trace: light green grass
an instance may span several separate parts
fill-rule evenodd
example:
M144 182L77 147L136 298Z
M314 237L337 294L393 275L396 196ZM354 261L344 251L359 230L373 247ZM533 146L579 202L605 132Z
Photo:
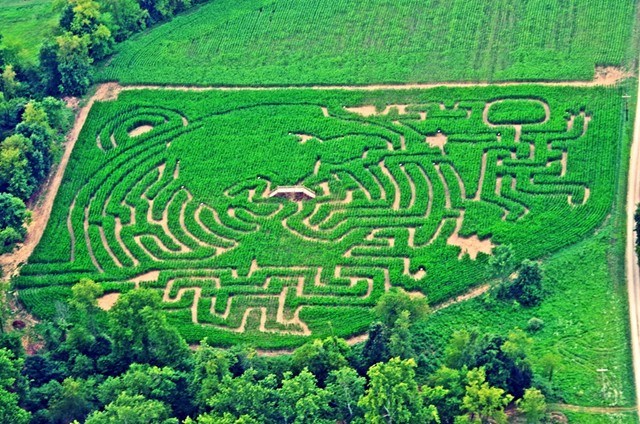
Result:
M527 321L533 317L541 318L545 324L542 330L532 335L534 343L531 356L535 371L541 372L536 362L547 353L556 353L562 358L553 380L554 385L559 388L563 402L582 406L632 406L635 402L630 347L628 343L628 313L624 282L616 280L608 266L611 256L611 229L607 228L593 238L567 249L544 262L545 282L549 295L540 306L532 308L516 307L507 302L488 301L477 299L457 305L436 313L415 330L419 345L436 347L439 352L452 332L464 328L477 328L484 333L494 332L505 335L515 327L526 328ZM597 369L607 369L605 373L599 373Z
M17 48L21 57L28 61L33 62L37 60L39 48L46 37L50 36L58 20L58 13L52 11L52 0L0 0L0 34L4 35L4 45Z
M572 412L563 412L566 416L571 424L638 424L638 418L637 414L631 413L609 414L596 414Z
M597 64L621 66L629 65L636 54L630 45L636 2L631 0L505 0L483 1L455 0L216 0L123 43L115 57L99 76L103 80L118 80L124 83L192 84L203 85L326 84L454 81L469 80L555 80L592 79Z

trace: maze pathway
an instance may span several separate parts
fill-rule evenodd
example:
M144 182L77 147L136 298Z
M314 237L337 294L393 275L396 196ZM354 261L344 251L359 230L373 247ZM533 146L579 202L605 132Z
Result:
M421 292L434 302L443 302L490 278L485 262L498 244L512 244L519 258L535 258L575 241L598 228L611 205L616 152L621 147L602 138L616 116L615 89L551 87L488 87L480 89L456 88L430 90L332 93L313 90L186 93L122 92L117 100L96 103L83 132L53 211L61 225L50 225L18 284L37 288L45 277L53 284L67 286L83 276L107 284L110 292L142 287L157 288L173 321L194 339L209 334L235 341L260 334L293 345L301 338L327 333L329 320L341 336L364 330L371 320L369 309L383 292L393 287ZM58 242L54 260L44 261L38 253ZM354 322L334 322L352 315Z

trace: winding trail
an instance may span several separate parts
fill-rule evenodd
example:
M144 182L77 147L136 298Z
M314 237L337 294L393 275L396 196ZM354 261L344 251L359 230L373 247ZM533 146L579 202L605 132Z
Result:
M637 409L640 413L640 312L638 307L640 302L640 271L635 246L634 215L636 206L640 201L640 109L636 104L636 113L634 125L633 139L631 149L627 193L627 204L626 211L627 215L626 240L626 268L627 286L629 301L630 325L631 340ZM638 90L637 99L640 99L640 71L639 69Z

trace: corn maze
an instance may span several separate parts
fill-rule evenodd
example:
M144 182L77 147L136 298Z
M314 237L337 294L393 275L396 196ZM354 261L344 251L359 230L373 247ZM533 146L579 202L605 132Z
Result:
M206 337L219 346L247 341L264 348L290 347L329 334L348 336L364 332L372 319L370 309L382 293L394 286L426 295L431 303L443 302L493 277L486 262L496 245L511 244L519 258L540 258L597 231L612 207L620 149L621 102L619 89L516 86L368 92L306 89L188 92L154 90L121 92L117 100L95 103L74 151L44 237L17 281L23 302L38 315L53 313L52 299L68 296L70 286L84 276L101 283L112 294L147 286L160 292L170 320L190 342Z

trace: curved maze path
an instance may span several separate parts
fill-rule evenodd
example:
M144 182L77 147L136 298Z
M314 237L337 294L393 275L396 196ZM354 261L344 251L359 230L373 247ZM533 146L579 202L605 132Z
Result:
M488 234L478 234L478 211L494 211L499 222L517 225L535 214L535 198L548 196L571 210L589 205L590 183L571 175L571 145L589 133L590 116L584 112L569 114L563 128L544 129L555 112L544 101L545 119L537 125L493 125L487 114L492 102L459 102L452 106L441 103L388 104L382 111L371 105L338 108L318 104L318 115L331 122L366 123L366 136L376 141L345 161L320 154L306 175L294 182L316 194L312 199L270 197L279 184L264 174L236 182L224 190L219 202L206 201L183 180L181 160L164 153L187 137L196 137L206 126L208 117L193 120L170 108L140 106L105 122L96 134L94 148L106 156L104 165L74 194L65 224L71 240L68 262L75 269L86 269L95 280L118 281L161 289L167 310L188 313L190 323L235 333L254 332L293 336L312 336L314 327L305 319L306 308L333 307L368 309L380 294L397 284L415 291L433 276L429 257L444 248L466 267L480 266L498 243ZM246 262L229 265L224 259L246 248L251 238L272 227L275 222L288 237L319 248L330 245L337 258L333 265L323 263L275 266L255 256ZM324 146L356 135L331 136L291 130L301 146ZM454 145L477 146L475 159L459 167L460 156L450 157ZM111 84L100 87L102 100L115 100L119 92L134 89ZM469 128L462 132L427 129L433 120ZM457 302L481 294L482 286L458 298Z

